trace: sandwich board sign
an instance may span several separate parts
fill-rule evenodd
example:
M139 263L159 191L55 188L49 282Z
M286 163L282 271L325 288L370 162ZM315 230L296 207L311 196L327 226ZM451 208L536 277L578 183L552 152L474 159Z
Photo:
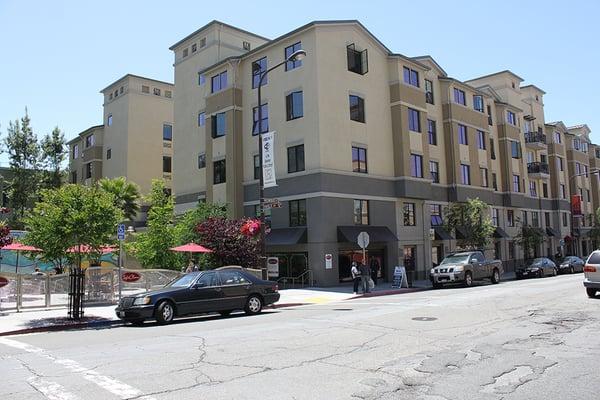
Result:
M408 288L408 284L406 274L406 270L404 266L395 266L393 277L392 288L400 288L404 287Z

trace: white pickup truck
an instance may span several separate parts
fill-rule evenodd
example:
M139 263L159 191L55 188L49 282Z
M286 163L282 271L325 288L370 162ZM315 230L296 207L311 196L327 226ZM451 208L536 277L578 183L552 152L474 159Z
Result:
M472 286L473 282L489 279L494 284L499 283L500 277L503 272L502 262L499 260L486 260L481 251L465 251L451 254L445 257L439 265L431 269L430 274L430 279L434 288L441 288L444 284L461 283L467 287Z

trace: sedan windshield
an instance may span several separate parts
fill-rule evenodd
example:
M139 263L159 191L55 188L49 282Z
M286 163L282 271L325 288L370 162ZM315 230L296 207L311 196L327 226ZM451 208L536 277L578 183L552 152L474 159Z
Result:
M198 277L198 273L189 273L185 275L184 275L168 284L167 286L172 287L187 287Z
M465 264L468 262L469 254L457 254L449 256L448 256L442 261L440 265L449 264Z

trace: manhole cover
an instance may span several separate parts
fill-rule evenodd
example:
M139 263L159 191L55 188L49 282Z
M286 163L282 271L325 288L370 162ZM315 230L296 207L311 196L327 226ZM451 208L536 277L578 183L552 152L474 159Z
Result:
M333 311L351 311L354 309L350 308L335 308L337 309L333 309Z
M411 319L417 321L434 321L438 319L434 317L415 317Z

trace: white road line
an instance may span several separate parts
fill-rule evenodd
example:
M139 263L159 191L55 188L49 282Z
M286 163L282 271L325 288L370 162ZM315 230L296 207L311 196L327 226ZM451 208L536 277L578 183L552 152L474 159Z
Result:
M80 398L73 394L65 390L63 386L55 382L45 380L41 378L37 377L31 377L26 381L33 387L38 391L44 395L47 399L52 400L79 400Z
M139 400L154 400L154 398L147 396L143 396L143 392L129 385L85 367L75 361L68 359L60 359L51 355L43 349L24 343L15 340L4 338L0 338L0 344L19 349L30 353L37 354L58 364L73 372L82 374L84 378L119 397L125 399L141 396Z

